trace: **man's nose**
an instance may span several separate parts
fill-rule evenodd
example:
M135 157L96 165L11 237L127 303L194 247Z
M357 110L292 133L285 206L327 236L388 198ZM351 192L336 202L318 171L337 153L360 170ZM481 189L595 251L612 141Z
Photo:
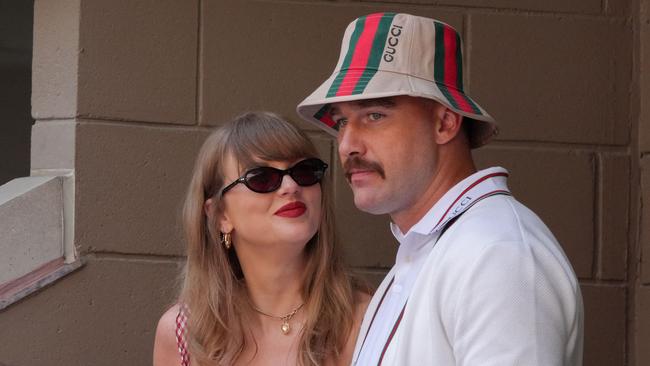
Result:
M365 153L365 149L361 132L353 123L347 123L349 124L338 133L338 149L339 155L342 159L354 155L362 155Z

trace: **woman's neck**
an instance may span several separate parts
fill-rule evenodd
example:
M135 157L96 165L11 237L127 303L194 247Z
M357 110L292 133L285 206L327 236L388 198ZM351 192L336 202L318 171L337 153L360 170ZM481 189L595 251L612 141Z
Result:
M297 252L275 247L270 250L265 250L249 246L238 246L238 256L242 269L251 305L268 314L282 316L290 312L303 303L302 292L306 260L303 250Z

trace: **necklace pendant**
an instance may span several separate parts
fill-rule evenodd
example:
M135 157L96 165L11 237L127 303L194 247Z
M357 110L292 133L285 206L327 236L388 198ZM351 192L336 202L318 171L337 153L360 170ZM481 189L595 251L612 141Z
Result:
M290 330L291 330L288 321L284 320L282 325L281 328L282 333L285 335L289 334Z

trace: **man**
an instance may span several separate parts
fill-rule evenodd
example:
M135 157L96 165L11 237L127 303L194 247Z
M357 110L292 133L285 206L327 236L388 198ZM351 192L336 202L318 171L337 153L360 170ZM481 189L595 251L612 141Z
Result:
M405 14L381 13L358 18L349 25L345 33L339 61L332 76L297 107L298 114L337 137L339 154L358 208L371 214L390 214L392 231L400 244L395 264L372 299L362 325L353 360L355 365L580 365L582 361L582 301L578 282L565 254L551 233L537 216L513 198L506 185L507 170L497 167L476 172L470 149L484 145L498 131L494 120L463 91L461 40L454 28L439 21Z

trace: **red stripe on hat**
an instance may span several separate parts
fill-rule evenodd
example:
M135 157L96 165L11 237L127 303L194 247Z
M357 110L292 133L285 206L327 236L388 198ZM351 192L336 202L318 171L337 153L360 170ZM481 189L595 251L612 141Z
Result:
M448 91L454 99L460 109L465 112L476 114L482 114L478 111L467 101L466 96L459 92L457 89L453 88L448 88Z
M324 123L328 126L330 127L334 127L336 124L336 123L332 118L332 117L328 110L324 115L319 118L320 121Z
M444 82L447 87L458 88L457 82L458 78L458 67L456 57L457 48L456 35L454 31L448 26L444 26L444 34L445 54L444 65L445 69L444 74Z
M365 69L371 52L373 41L383 14L382 12L366 18L364 29L359 39L350 64L349 69ZM348 72L343 80L339 89L335 96L351 95L354 88L362 73L350 73Z
M458 85L458 74L460 66L457 62L457 53L460 46L457 41L456 32L451 27L444 25L444 32L445 55L444 64L444 83L448 88L449 93L458 107L463 111L471 113L477 113L475 108L469 103L465 96L457 90L463 88Z

